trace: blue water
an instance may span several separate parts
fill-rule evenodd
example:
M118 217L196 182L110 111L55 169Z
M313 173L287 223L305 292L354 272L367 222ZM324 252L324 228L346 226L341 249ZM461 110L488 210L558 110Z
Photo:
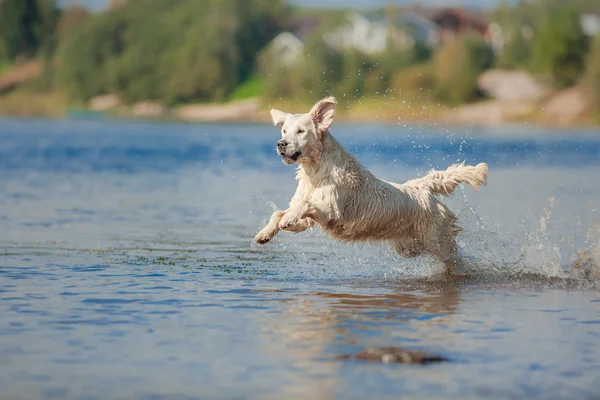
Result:
M401 260L383 246L354 246L329 240L316 230L295 235L283 233L263 248L252 243L252 238L267 220L273 205L284 207L294 191L294 169L280 162L273 148L279 134L275 128L259 124L183 124L110 121L68 121L4 119L0 121L0 386L3 399L156 399L221 398L225 399L432 398L597 398L600 388L600 298L595 275L600 251L597 204L600 200L600 132L585 130L544 130L532 127L443 129L429 126L365 125L334 125L333 134L371 170L384 179L402 181L458 161L489 163L489 184L477 193L466 187L448 200L466 229L459 239L460 252L470 262L469 278L460 283L428 284L421 279L440 268L433 259ZM400 346L444 355L450 362L426 366L402 366L336 359L338 355L355 353L368 346ZM593 257L590 263L577 262L586 251Z

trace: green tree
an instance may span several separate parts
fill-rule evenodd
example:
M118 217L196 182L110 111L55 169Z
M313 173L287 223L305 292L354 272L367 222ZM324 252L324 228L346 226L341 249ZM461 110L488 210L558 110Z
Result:
M61 14L56 4L55 0L37 0L37 2L40 18L40 22L36 29L35 33L38 39L38 54L48 59L52 57L55 51L57 44L57 28L61 15Z
M315 98L331 94L343 78L343 57L341 53L328 45L323 40L320 36L315 35L305 43L303 59L294 66L293 73L298 78L294 81L300 86L297 87L299 99L309 101ZM351 79L353 78L350 74L346 79ZM361 74L360 70L354 73Z
M266 49L261 55L260 71L264 81L264 86L267 96L272 98L293 97L300 100L311 101L316 97L333 92L349 101L371 95L383 95L391 86L396 72L427 58L431 52L418 45L411 49L396 48L392 41L385 52L374 54L366 54L358 50L349 48L341 50L332 47L323 38L323 34L332 29L327 19L321 28L312 34L305 42L302 56L292 66L282 66L276 55L272 53L272 49Z
M362 91L361 70L346 71L344 63L346 59L341 53L328 45L324 40L320 32L316 32L305 41L302 53L292 65L282 65L277 53L271 48L266 48L261 54L259 65L259 71L264 83L265 94L267 98L276 99L286 97L301 101L313 101L315 97L323 96L332 92L348 94L355 90L355 85L360 86ZM356 54L348 53L348 58ZM338 88L342 80L345 84ZM355 62L360 65L360 60Z
M391 88L399 95L417 95L424 97L429 97L431 92L435 85L435 80L433 76L433 69L431 63L427 63L425 64L416 64L405 69L396 72L393 77L391 83Z
M0 5L0 55L11 61L18 57L31 58L41 49L45 55L49 55L54 48L55 40L55 28L59 14L54 0L1 0Z
M281 15L284 5L282 0L269 1L259 0L171 0L129 0L120 7L101 14L91 16L86 23L69 30L61 42L58 53L61 66L58 72L59 79L68 85L73 96L82 99L108 92L118 93L131 102L148 99L154 99L169 103L218 100L226 99L239 84L248 78L253 69L257 51L269 41L285 18Z
M69 31L75 27L84 23L90 16L89 11L84 7L80 5L76 4L70 6L63 11L57 25L56 34L58 38L64 37Z
M532 34L542 12L541 8L546 6L533 1L520 0L511 6L506 0L502 0L497 8L492 12L491 19L502 27L505 44L498 58L497 63L500 68L524 68L529 66L531 57ZM554 0L543 0L547 2Z
M558 7L548 11L540 23L537 31L534 35L532 47L532 67L535 72L548 74L552 76L555 84L558 88L563 88L573 84L582 76L585 68L585 58L588 48L588 41L582 29L579 18L579 13L573 8Z
M587 57L586 71L584 81L584 86L588 88L592 96L596 113L596 117L600 122L600 35L595 38L588 59Z
M290 97L293 92L294 84L290 81L292 76L291 70L291 66L283 65L280 62L276 53L273 48L267 47L261 51L258 57L258 74L263 83L264 95L268 98L274 99L286 97Z
M339 56L340 60L341 79L337 91L342 96L348 96L351 100L360 97L364 94L367 75L367 70L371 68L371 64L365 55L355 50L350 50Z
M473 36L468 36L445 43L434 56L433 67L434 95L440 100L449 104L455 105L471 101L478 95L477 80L479 75L493 64L493 53L489 46L480 38Z
M238 8L237 12L241 17L242 21L235 37L240 50L240 62L238 67L239 81L245 81L251 74L255 67L256 57L261 48L277 35L280 31L288 25L287 18L289 10L282 1L247 0L236 2Z
M60 43L57 53L58 68L57 73L58 83L65 86L74 98L84 100L96 95L111 92L115 87L115 76L114 71L117 67L117 60L124 49L124 38L127 27L125 20L121 16L110 13L106 13L90 19L88 23L70 31Z
M0 38L2 41L2 50L6 58L11 60L20 55L25 56L32 56L35 52L38 46L38 38L36 34L37 25L39 25L41 19L39 13L36 0L5 0L0 3Z
M505 32L510 39L507 42L499 58L498 63L501 68L517 68L526 66L529 62L531 55L531 41L525 37L526 31L532 29L528 26L513 26L508 29Z

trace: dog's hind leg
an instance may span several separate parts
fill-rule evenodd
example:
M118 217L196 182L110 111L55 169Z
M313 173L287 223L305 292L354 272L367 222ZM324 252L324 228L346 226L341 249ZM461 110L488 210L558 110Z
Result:
M418 240L410 238L404 238L398 239L392 242L395 252L399 255L406 258L413 258L418 256L424 252L425 248L422 242Z
M456 241L457 229L453 224L447 224L439 229L438 233L427 239L426 244L427 249L439 260L445 265L445 273L449 275L456 275L457 266L459 268L461 261L458 252Z

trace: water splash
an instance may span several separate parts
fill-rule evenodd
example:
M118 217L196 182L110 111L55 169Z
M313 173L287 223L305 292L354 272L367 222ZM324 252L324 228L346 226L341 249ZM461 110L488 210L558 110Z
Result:
M574 252L571 259L571 272L573 275L577 275L582 279L600 281L600 223L598 220L594 220L592 226L589 227L586 236L586 241L584 247Z
M463 264L458 272L474 278L481 278L491 282L527 276L536 276L543 280L571 280L594 284L600 280L600 223L596 222L587 230L585 246L578 248L574 245L570 263L563 265L561 252L550 223L555 199L550 198L546 207L542 208L538 227L530 231L522 226L515 230L507 230L487 220L477 208L471 205L463 188L460 194L460 206L457 213L464 230L456 239ZM281 234L267 247L253 247L256 251L264 253L264 259L275 263L278 278L324 281L343 278L421 279L431 277L444 271L444 266L431 256L423 256L412 259L399 258L387 244L347 244L332 240L316 228L300 235Z
M497 226L486 222L469 203L464 193L461 199L463 206L459 217L464 224L466 230L457 238L461 255L465 261L465 272L469 274L489 274L509 276L533 275L545 278L572 279L594 283L600 279L600 224L596 221L587 229L585 247L577 249L575 244L570 245L574 250L570 256L571 262L565 265L561 264L562 254L556 239L552 239L550 224L555 198L549 198L547 207L542 208L538 229L531 230L521 227L516 231L503 231ZM560 240L566 240L562 236Z

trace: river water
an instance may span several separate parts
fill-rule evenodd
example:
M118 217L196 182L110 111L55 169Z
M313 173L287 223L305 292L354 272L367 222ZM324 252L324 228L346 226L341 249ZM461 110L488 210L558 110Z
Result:
M260 399L537 398L597 399L600 392L600 293L597 280L600 245L597 204L600 200L600 132L583 130L544 130L536 127L450 128L424 126L338 124L331 131L367 167L382 178L400 182L458 161L489 163L489 184L479 192L463 187L448 201L466 230L459 238L460 252L468 262L468 277L457 283L428 283L425 278L441 268L431 259L402 260L384 246L340 244L325 237L317 230L296 234L281 232L271 243L259 247L251 241L275 207L284 208L294 191L294 168L282 164L274 150L278 129L262 124L187 124L76 120L0 120L0 383L2 399ZM399 346L441 355L450 361L421 367L338 359L371 346Z

